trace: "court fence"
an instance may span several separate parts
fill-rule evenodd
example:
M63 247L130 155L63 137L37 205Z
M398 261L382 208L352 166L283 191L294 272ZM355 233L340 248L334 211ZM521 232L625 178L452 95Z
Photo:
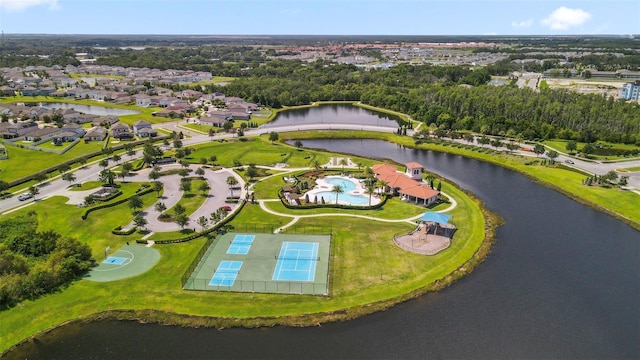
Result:
M209 236L206 241L201 248L198 253L184 273L181 280L182 282L182 286L184 289L187 282L202 259L212 244L216 240L217 236Z
M195 279L191 278L183 285L183 289L188 290L226 291L233 292L277 293L284 294L289 294L328 295L328 285L326 282L322 283L316 282L274 281L263 281L241 280L236 280L232 286L212 285L209 284L211 279L199 278Z
M262 233L274 233L280 226L273 224L249 223L244 224L234 224L227 230L230 232ZM332 235L332 227L305 225L296 225L282 229L281 233L286 234L299 234L322 235Z

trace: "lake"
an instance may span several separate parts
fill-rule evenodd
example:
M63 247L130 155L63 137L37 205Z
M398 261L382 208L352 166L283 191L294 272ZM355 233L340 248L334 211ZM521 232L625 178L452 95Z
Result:
M254 329L195 329L122 321L107 321L67 325L27 342L7 358L54 358L77 359L151 358L158 359L194 358L351 359L398 359L450 358L465 359L527 358L640 358L640 308L640 233L626 224L535 183L515 172L490 164L454 155L407 148L377 140L304 140L305 146L378 158L389 158L401 163L415 161L424 165L426 169L446 177L478 195L489 209L504 217L505 224L498 229L496 242L489 257L472 274L437 293L430 293L387 310L349 321L306 328L279 327Z

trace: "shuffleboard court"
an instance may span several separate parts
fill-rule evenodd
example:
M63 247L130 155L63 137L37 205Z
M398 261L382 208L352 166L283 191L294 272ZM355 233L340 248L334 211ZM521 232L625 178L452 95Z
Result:
M226 233L218 237L203 248L197 256L198 262L192 265L190 272L183 277L183 289L191 290L300 294L329 295L328 281L331 239L331 235L272 233ZM247 251L228 251L233 247L248 246Z

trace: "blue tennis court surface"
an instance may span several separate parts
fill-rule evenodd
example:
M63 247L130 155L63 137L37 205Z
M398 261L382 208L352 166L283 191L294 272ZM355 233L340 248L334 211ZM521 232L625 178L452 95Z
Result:
M220 262L220 263L214 273L214 274L209 283L210 286L227 286L232 287L238 275L238 273L243 263L242 261L230 261L224 260Z
M244 255L248 254L250 248L255 238L255 235L249 235L237 234L234 238L226 252L228 254L233 254Z
M273 275L272 280L291 281L314 281L317 261L319 261L318 254L319 242L283 242L281 248Z
M103 261L103 263L108 264L120 265L124 263L124 262L128 260L128 258L121 257L109 256L108 258Z

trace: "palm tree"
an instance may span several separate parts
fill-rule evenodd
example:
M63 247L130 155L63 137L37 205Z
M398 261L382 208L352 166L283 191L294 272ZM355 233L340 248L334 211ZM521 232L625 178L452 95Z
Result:
M322 167L319 161L318 160L314 160L312 163L312 167L317 171L319 171L323 168Z
M386 190L387 185L388 187L388 183L386 181L379 179L377 182L377 184L379 187L382 193L384 193Z
M336 193L336 204L338 204L338 198L339 194L344 193L344 190L342 186L340 185L334 185L331 191Z
M70 182L70 186L76 179L76 176L74 174L70 173L66 173L62 175L62 179Z
M160 196L160 192L163 190L164 186L162 182L158 181L154 181L153 184L153 188L157 193L158 198Z
M367 184L365 187L365 193L369 195L369 206L371 206L371 197L374 192L375 194L375 189L376 189L375 185L371 184Z
M30 186L28 192L29 190L29 195L30 193L33 198L34 202L36 199L35 197L38 193L39 195L39 188L35 186Z
M342 172L344 172L344 167L348 165L348 162L346 158L341 158L340 162L339 160L339 165L343 166L342 167Z
M237 179L233 176L229 176L226 180L227 185L228 185L231 192L231 197L233 197L233 189L238 183Z
M163 202L159 202L154 205L155 210L159 212L160 213L164 212L167 209L165 204Z
M430 186L431 188L435 187L432 185L434 184L435 176L433 174L429 173L426 177L426 181Z
M99 175L99 181L100 181L109 185L112 186L114 185L115 174L113 171L106 169L107 170L102 170Z

